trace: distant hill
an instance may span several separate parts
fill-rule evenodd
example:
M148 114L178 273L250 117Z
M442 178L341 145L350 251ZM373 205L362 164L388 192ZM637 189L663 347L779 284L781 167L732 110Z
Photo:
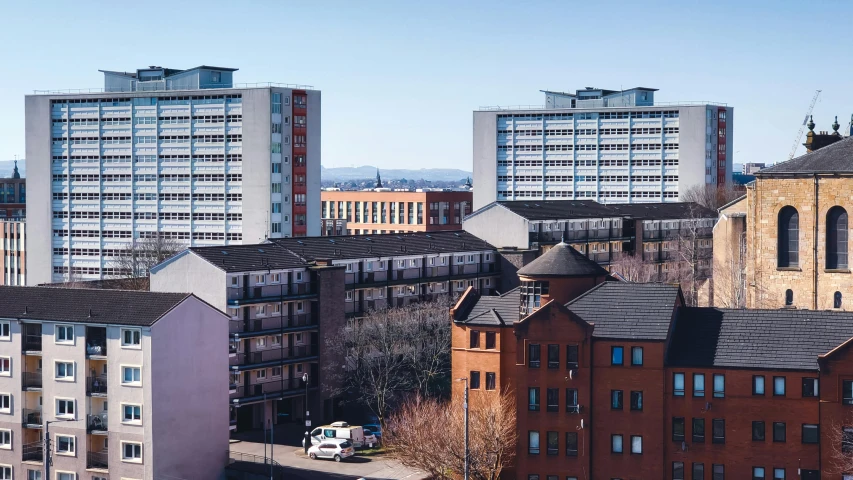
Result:
M13 173L14 167L14 160L9 160L5 161L0 161L0 178L4 178L11 177ZM18 168L20 173L22 177L25 177L25 161L19 158L18 163Z
M380 174L383 179L400 179L417 180L421 179L431 181L457 181L472 176L472 172L456 169L431 168L427 169L412 170L408 169L379 169ZM335 167L329 168L321 167L321 179L324 181L343 181L372 178L376 176L377 168L372 166L361 166L359 167Z

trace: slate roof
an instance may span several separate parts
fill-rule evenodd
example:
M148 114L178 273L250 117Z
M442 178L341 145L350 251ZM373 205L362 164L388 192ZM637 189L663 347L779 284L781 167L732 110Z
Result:
M0 286L0 318L9 318L57 321L73 323L94 323L116 325L151 326L160 318L192 295L184 293L167 293L121 290L72 289L68 288Z
M617 217L634 219L663 220L678 219L695 217L697 213L701 213L704 218L717 218L717 213L692 202L640 203L636 204L603 204L589 200L584 201L574 200L550 200L546 201L515 201L495 202L529 221L540 221L574 219L591 218L608 218Z
M731 367L806 370L818 371L818 355L825 354L853 337L853 312L816 311L787 309L773 310L733 310L709 308L680 308L677 316L676 325L668 357L668 364L673 366L696 367Z
M599 338L646 340L661 341L667 338L675 306L680 294L679 286L659 283L603 282L566 305L567 308L584 320L594 324L593 336Z
M511 325L518 320L520 303L519 290L517 288L498 296L480 296L474 304L469 307L467 311L457 313L454 321L474 325L487 325L496 326Z
M837 142L801 156L763 169L755 173L755 177L771 177L777 175L788 175L822 173L853 173L853 137L847 137Z
M304 268L308 263L291 252L275 244L258 244L254 245L243 245L200 247L192 247L188 249L226 272L241 272L272 269Z
M560 242L534 260L518 270L518 275L534 277L556 277L607 276L608 272L602 267L564 242Z

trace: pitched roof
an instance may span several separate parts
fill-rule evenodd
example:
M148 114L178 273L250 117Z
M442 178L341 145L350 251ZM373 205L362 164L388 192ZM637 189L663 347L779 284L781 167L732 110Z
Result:
M853 173L853 137L847 137L837 142L812 152L807 153L799 157L767 167L755 173L755 177L771 177L775 175L788 175L822 173Z
M634 339L641 340L666 340L676 303L680 295L680 288L676 285L653 283L603 282L566 305L567 308L584 320L594 324L593 336L600 338Z
M519 316L519 292L517 288L498 296L481 296L465 312L458 312L455 321L461 323L465 323L471 325L485 325L496 326L511 325L517 321Z
M733 310L709 308L680 308L678 313L668 358L669 365L689 367L725 367L818 370L818 356L829 352L853 337L853 312L818 311L782 309L778 310Z
M274 269L288 269L305 267L307 263L291 252L275 244L256 244L250 245L214 246L210 247L191 247L189 250L226 272L241 272Z
M609 273L602 267L564 242L560 242L534 260L517 271L518 275L534 277L551 277L555 276L568 277L593 276L605 276Z
M654 220L664 220L690 218L700 215L706 218L716 218L717 214L712 210L707 209L695 203L689 202L642 203L634 204L603 204L589 200L549 200L545 201L517 201L495 202L499 205L530 221L541 221L592 218L604 218L613 217Z
M0 317L9 318L57 321L75 323L92 323L116 325L151 326L166 313L192 295L184 293L168 293L122 290L104 290L39 287L22 287L0 286Z

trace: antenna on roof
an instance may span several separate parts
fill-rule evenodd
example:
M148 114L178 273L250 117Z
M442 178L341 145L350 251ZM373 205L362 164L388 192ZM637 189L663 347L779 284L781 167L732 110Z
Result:
M92 311L90 307L88 311L88 317L86 318L92 318Z
M23 314L26 315L28 314L28 306L25 305L24 311Z

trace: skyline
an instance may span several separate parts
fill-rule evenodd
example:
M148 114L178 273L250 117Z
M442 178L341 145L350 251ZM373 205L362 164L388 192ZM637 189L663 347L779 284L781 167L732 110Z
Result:
M373 1L369 9L338 1L317 5L256 2L239 10L220 0L178 6L158 0L141 7L82 1L72 5L48 0L36 6L22 3L0 7L4 28L0 30L0 43L18 46L0 52L2 64L13 67L0 86L0 100L5 107L0 123L0 161L24 157L24 95L43 89L97 88L103 85L99 69L130 70L153 64L182 69L207 64L238 68L234 78L237 83L276 82L312 85L323 93L322 158L323 167L374 165L380 168L456 168L472 170L472 112L483 105L544 104L542 89L570 91L588 86L617 89L638 86L658 88L657 101L713 101L734 107L734 163L786 161L815 89L824 90L813 112L817 130L828 130L836 115L844 131L853 113L853 95L845 81L853 72L843 47L853 40L847 24L853 5L827 1L807 9L797 2L753 2L747 6L729 2L695 5L665 2L652 8L612 1L593 14L578 15L582 4L549 2L472 2L461 5L441 1L422 6ZM60 20L80 28L67 50L61 35L46 34L43 22L47 8L53 25ZM161 29L171 18L161 11L180 21L180 29Z

